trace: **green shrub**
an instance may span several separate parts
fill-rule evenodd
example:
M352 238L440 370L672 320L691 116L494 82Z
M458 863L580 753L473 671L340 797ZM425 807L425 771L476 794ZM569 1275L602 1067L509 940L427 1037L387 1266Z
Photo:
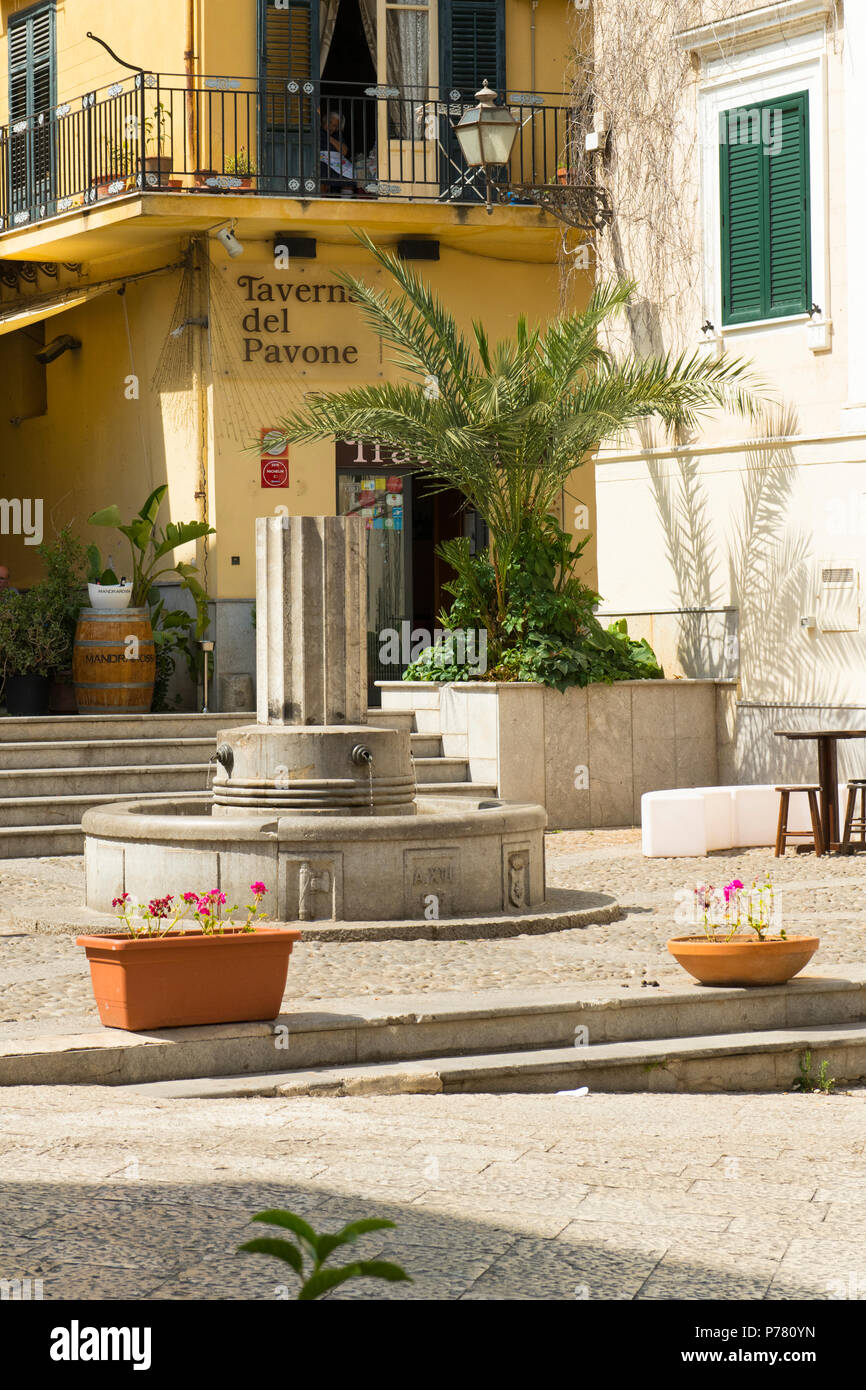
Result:
M576 567L587 541L576 543L550 516L545 522L520 537L504 575L504 606L497 603L495 571L487 554L471 556L467 539L461 538L442 544L440 554L456 570L456 578L443 586L453 599L451 609L439 617L446 633L436 646L426 649L406 670L404 679L438 681L484 680L538 682L560 690L595 683L631 679L660 679L664 674L648 642L629 638L625 619L604 628L593 611L600 598L577 578ZM487 666L485 671L454 662L448 633L484 629L487 633Z

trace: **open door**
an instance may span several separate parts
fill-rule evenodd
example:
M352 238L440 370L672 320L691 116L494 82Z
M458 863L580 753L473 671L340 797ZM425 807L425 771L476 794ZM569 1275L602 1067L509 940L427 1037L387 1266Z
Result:
M462 201L485 201L484 176L481 171L467 170L453 128L459 111L476 105L475 94L484 80L504 98L506 83L505 58L505 0L440 0L439 41L440 63L440 99L450 104L452 111L444 141L446 153L441 190Z
M319 0L259 0L259 189L264 192L286 191L310 196L319 193Z
M7 150L10 219L14 220L16 213L44 207L46 215L51 214L54 194L54 114L56 83L55 40L55 14L53 2L24 13L19 17L11 14L8 23L9 86L9 136Z

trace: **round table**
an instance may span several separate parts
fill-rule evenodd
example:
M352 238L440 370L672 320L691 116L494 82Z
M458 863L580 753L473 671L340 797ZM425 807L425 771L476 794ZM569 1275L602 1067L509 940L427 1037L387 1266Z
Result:
M820 788L821 822L826 851L839 851L838 800L837 741L841 739L866 739L866 729L809 729L799 730L782 729L774 731L776 736L793 740L815 740L818 746L818 780Z

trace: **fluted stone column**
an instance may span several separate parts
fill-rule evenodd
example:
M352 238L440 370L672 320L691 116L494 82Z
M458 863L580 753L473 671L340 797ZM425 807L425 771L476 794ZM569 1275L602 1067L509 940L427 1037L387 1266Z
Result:
M275 516L256 519L256 547L257 719L260 724L323 725L366 723L367 695L366 541L362 518L353 516L303 517Z

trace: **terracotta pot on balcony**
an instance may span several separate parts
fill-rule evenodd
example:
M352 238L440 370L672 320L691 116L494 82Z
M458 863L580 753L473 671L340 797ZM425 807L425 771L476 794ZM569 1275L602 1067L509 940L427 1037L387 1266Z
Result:
M209 168L196 170L194 177L196 188L202 188L208 191L218 191L214 185L208 186L208 180L216 179L218 176L216 169Z
M155 155L145 157L145 172L146 185L150 187L156 186L167 187L172 169L172 158L168 155Z

